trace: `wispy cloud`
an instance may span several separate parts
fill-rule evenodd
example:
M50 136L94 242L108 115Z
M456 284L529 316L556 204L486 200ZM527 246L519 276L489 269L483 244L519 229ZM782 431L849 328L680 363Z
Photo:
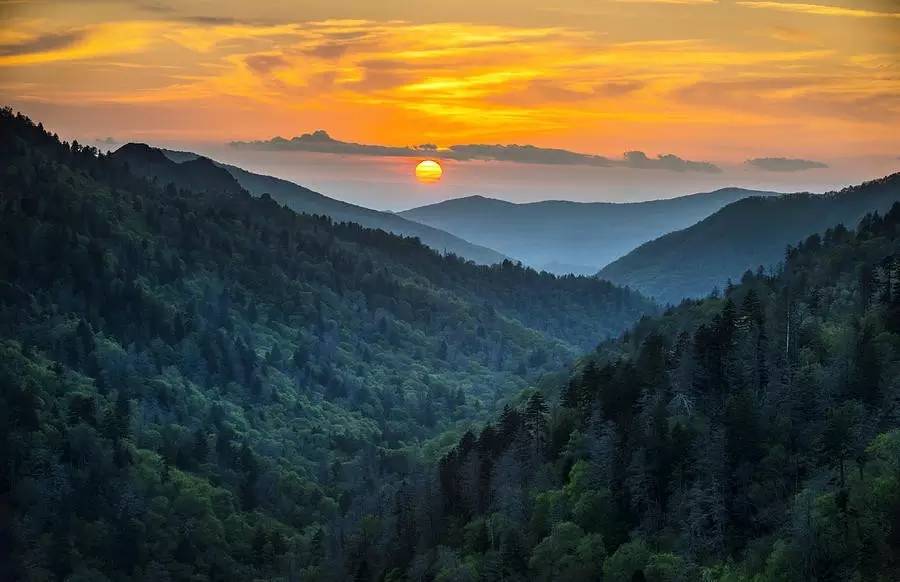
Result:
M779 157L752 158L744 162L748 165L761 170L776 172L795 172L813 169L819 169L828 168L827 164L820 162L811 160Z
M873 58L870 66L860 62L859 67L872 66L872 71L866 78L852 79L834 73L787 76L766 74L735 80L705 80L678 88L673 93L674 99L712 110L747 110L761 116L783 115L790 120L813 116L823 119L843 119L878 124L900 121L900 80L879 71L880 60Z
M42 33L34 31L19 33L20 39L12 43L4 43L0 48L0 67L17 67L96 58L106 56L134 53L150 45L154 37L163 28L157 23L136 21L106 24Z
M691 5L711 5L718 4L719 0L613 0L616 2L624 4L638 4L642 3L653 4Z
M855 8L848 8L840 6L787 2L742 0L735 3L739 5L753 8L779 10L779 11L814 15L862 18L900 18L900 12L886 12Z
M837 144L832 135L865 135L867 143L896 144L888 127L898 116L897 46L876 16L893 13L842 7L838 13L866 18L796 18L773 29L773 10L834 14L834 7L798 3L745 1L741 10L731 2L668 1L697 6L655 6L656 1L595 3L595 18L548 11L546 20L497 17L478 22L478 0L462 0L455 21L395 17L375 18L376 8L365 12L371 19L303 20L332 10L299 10L260 1L252 8L220 17L183 3L139 3L87 4L77 18L63 18L46 3L35 3L0 31L0 101L17 104L39 103L42 109L76 107L98 112L111 106L132 111L125 126L96 127L93 131L114 134L151 130L219 141L265 137L304 127L324 127L371 142L414 143L421 141L462 144L561 143L570 151L622 151L634 142L651 151L690 150L695 157L718 156L720 143L744 146L791 126L795 141ZM678 19L679 38L672 38L672 29L645 20L647 12L659 9ZM580 8L583 2L561 0L562 9ZM187 122L178 116L189 108L199 119ZM505 156L529 156L531 151L502 150ZM745 159L734 147L732 161Z
M460 144L442 148L432 144L412 146L393 146L355 143L336 140L323 130L319 130L289 139L278 137L266 141L230 142L231 146L240 149L310 152L349 155L400 157L423 157L464 161L475 160L512 162L526 164L565 165L580 165L600 167L626 167L636 169L643 169L716 173L722 170L712 163L685 160L672 154L666 154L651 158L641 151L626 152L620 160L604 156L581 153L562 149L513 144Z
M274 55L260 54L255 55L250 55L245 58L245 62L250 69L260 74L266 74L275 69L281 67L288 66L289 62L283 56L275 54Z
M0 44L0 57L13 57L45 52L57 51L71 47L83 39L85 32L76 30L64 32L45 34L27 38L19 42Z

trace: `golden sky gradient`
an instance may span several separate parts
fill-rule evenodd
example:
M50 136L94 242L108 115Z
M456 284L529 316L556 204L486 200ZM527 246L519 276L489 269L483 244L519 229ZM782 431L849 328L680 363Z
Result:
M484 143L523 143L615 156L636 148L652 155L670 152L689 159L737 163L756 155L818 159L900 153L900 1L829 0L816 3L716 0L560 0L541 2L465 0L433 2L332 0L291 2L185 1L56 2L33 0L0 1L0 101L26 111L64 136L192 143L289 137L322 128L341 140L390 145Z

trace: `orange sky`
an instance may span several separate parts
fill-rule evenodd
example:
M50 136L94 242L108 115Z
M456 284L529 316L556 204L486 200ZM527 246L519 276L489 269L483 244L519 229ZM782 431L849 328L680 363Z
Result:
M519 0L353 1L246 2L233 0L80 2L0 1L0 100L40 119L64 136L174 143L220 142L296 135L322 128L341 140L392 145L480 143L524 143L613 156L638 148L650 154L673 153L688 159L736 163L755 156L782 156L821 160L872 155L900 155L900 2L893 0L811 2L708 0L558 0L537 4Z

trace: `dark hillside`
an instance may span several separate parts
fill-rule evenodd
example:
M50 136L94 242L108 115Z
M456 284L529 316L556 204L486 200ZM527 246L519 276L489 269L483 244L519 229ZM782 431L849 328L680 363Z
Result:
M399 236L416 237L424 244L440 253L451 253L480 264L493 264L503 262L507 257L489 248L477 245L439 229L406 219L396 214L366 208L329 197L292 182L271 176L257 174L236 166L214 162L218 166L228 172L242 187L255 196L270 195L273 199L299 213L328 216L336 222L353 222L372 229L380 229ZM157 150L178 164L201 158L197 153L166 150Z
M900 174L893 175L828 194L795 194L773 197L751 197L733 203L693 226L664 236L643 245L601 270L598 276L623 285L627 285L655 298L662 303L678 303L683 297L699 297L710 293L715 287L722 288L729 278L736 279L746 270L772 266L782 260L785 247L837 224L855 225L866 214L875 211L884 212L900 199Z
M164 183L134 176L135 165L82 146L62 143L26 118L4 109L0 115L0 407L0 495L11 500L16 568L33 579L162 579L244 579L288 577L307 580L342 579L353 541L347 535L361 524L371 531L390 532L390 516L369 519L394 495L399 479L420 465L423 444L440 451L462 424L484 416L544 373L555 371L597 339L617 334L653 306L639 295L591 278L554 278L507 263L486 268L435 253L417 241L290 211L267 196L256 198L224 179L221 169L204 161Z
M623 338L606 342L580 362L558 389L534 393L524 406L508 408L491 424L462 436L456 448L442 459L436 480L445 519L431 538L435 551L417 551L435 574L451 578L469 564L473 576L512 580L714 581L900 580L900 203L884 215L867 215L854 233L839 225L788 249L784 266L773 275L749 272L720 296L686 301L661 316L644 318ZM440 556L456 555L456 563Z

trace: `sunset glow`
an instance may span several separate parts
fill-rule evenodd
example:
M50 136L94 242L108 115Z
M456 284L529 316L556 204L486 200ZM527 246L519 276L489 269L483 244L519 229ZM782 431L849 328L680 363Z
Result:
M770 155L826 156L882 154L900 149L896 125L900 120L899 21L895 3L877 1L822 5L781 2L570 2L540 11L511 10L509 1L486 10L482 2L382 7L380 3L308 2L294 10L281 3L223 2L225 16L207 16L205 2L166 3L151 11L148 4L19 2L0 5L5 25L0 33L0 100L53 123L65 135L94 138L220 142L235 139L262 139L323 129L356 141L391 144L524 143L610 155L632 150L731 160Z

